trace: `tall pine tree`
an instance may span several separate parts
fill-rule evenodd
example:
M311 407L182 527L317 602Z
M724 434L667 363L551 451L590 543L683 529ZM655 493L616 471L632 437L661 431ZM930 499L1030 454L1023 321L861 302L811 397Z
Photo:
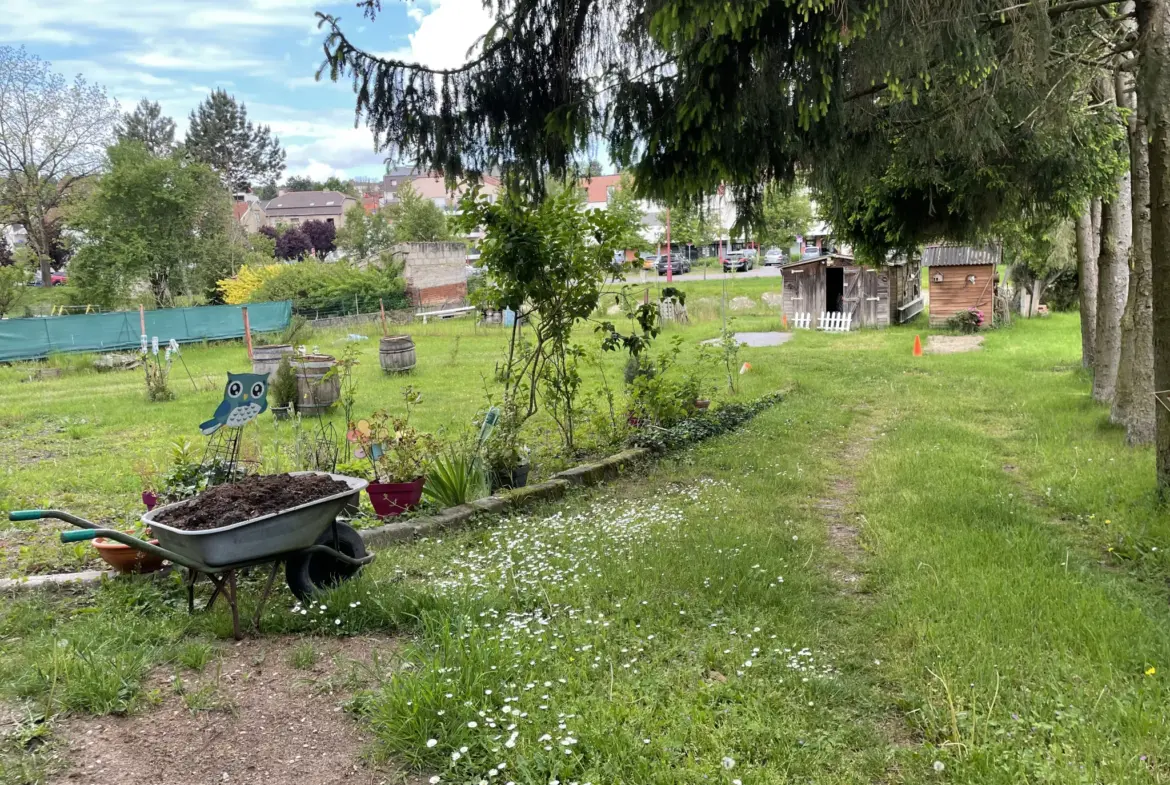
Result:
M285 166L285 152L268 126L254 126L247 118L246 106L218 88L191 113L186 139L186 147L192 156L210 166L219 173L225 185L234 191L248 190L252 185L274 182L281 176Z
M137 141L143 144L151 155L158 157L168 155L175 149L175 122L169 117L162 115L160 104L143 98L133 112L126 113L117 123L115 130L118 141Z

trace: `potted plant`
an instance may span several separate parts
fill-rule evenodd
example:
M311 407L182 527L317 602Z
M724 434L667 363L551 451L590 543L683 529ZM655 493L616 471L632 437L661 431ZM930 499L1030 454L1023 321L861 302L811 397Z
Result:
M684 401L688 402L694 409L700 411L708 409L710 405L710 399L705 397L705 370L715 362L715 354L709 345L700 345L696 361L689 365L682 386Z
M159 503L158 489L160 472L156 465L149 461L141 461L136 463L135 470L141 481L142 486L141 499L149 512Z
M524 487L527 483L531 467L529 460L529 449L520 441L520 432L523 422L518 407L511 400L505 400L499 411L499 416L494 429L483 445L484 456L488 471L491 493L504 489L512 489Z
M279 363L269 392L274 404L271 408L276 420L286 420L291 416L297 396L297 379L288 356L282 356Z
M162 568L164 562L160 556L141 551L119 542L100 537L92 539L92 542L100 557L120 574L155 572ZM150 539L150 529L141 525L124 531L128 534L145 539L157 546L158 540Z
M407 414L402 417L392 417L384 410L377 411L369 418L350 423L347 432L347 439L355 444L354 457L368 460L373 480L366 488L376 514L380 517L394 516L417 507L421 501L429 461L436 451L434 436L419 431L409 424L410 407L420 399L411 387L406 389L405 394L407 401Z

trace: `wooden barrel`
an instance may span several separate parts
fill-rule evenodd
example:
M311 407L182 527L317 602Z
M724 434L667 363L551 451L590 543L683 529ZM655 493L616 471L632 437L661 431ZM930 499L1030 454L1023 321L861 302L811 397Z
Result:
M257 374L264 373L268 375L268 379L270 384L274 381L275 375L282 357L293 353L293 347L289 345L254 346L252 365L253 373Z
M291 364L297 378L297 395L296 407L299 412L310 414L326 410L336 403L340 395L340 379L335 375L328 379L324 378L336 363L335 357L327 355L306 355L293 358Z
M410 336L383 337L380 341L379 358L382 369L388 373L406 372L412 370L416 364L416 354L414 342Z

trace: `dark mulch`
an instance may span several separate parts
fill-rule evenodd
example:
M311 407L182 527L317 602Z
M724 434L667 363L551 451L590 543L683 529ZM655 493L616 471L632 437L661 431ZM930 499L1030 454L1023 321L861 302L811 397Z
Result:
M300 475L280 474L250 477L242 481L213 487L180 506L160 513L156 520L174 528L190 531L213 529L285 510L347 490L348 484L325 475Z

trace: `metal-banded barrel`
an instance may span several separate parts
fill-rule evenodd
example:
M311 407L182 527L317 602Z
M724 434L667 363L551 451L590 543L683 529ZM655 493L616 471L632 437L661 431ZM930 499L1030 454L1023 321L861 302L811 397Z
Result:
M409 335L384 337L380 341L379 358L382 369L388 373L398 373L412 370L416 364L416 357L415 344Z
M272 345L270 346L258 346L253 349L253 358L252 363L253 373L258 374L262 373L267 374L270 385L274 380L281 358L294 352L292 345Z
M328 355L303 355L295 358L290 362L296 375L298 396L296 404L297 411L310 414L328 409L336 403L340 395L340 378L336 375L325 378L336 364L335 358Z

